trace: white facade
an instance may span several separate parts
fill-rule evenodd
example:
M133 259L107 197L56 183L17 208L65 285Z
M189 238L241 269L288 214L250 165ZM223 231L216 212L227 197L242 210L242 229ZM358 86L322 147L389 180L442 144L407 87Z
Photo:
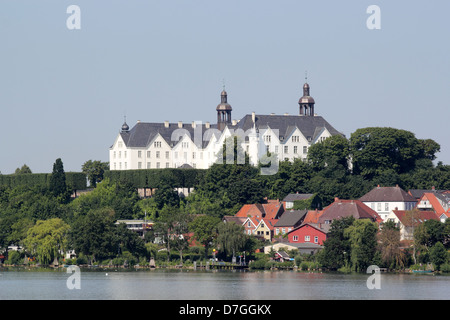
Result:
M362 202L366 205L372 209L377 212L377 214L384 220L382 221L387 221L388 216L392 213L393 210L398 210L405 211L414 209L416 202L402 202L398 201L398 202L375 201L373 202Z
M221 96L222 102L217 108L218 116L218 123L213 125L208 123L194 122L189 124L183 123L146 123L138 121L131 131L125 122L109 151L110 170L122 170L168 168L177 168L185 166L201 169L207 169L216 161L218 152L222 149L225 139L234 136L238 136L241 149L249 155L251 165L257 165L268 151L280 161L287 160L292 161L297 158L305 159L310 146L333 135L341 134L336 130L324 119L316 114L284 115L258 115L254 113L246 115L240 120L228 120L231 116L231 107L227 102L227 93L223 90ZM303 102L305 95L309 95L309 86L305 84L300 110L313 110L314 100L308 96L308 103ZM225 111L227 116L223 117Z
M114 143L109 150L110 166L110 170L122 170L168 168L177 168L187 164L193 168L206 169L210 167L217 159L217 153L222 149L225 139L236 135L235 131L227 127L219 136L213 135L204 147L199 147L194 141L194 139L187 134L181 137L173 146L160 135L149 141L147 145L139 147L133 147L127 146L122 134L118 134ZM309 141L297 127L291 135L280 141L279 136L275 130L269 127L258 132L251 130L246 133L250 138L241 140L241 148L249 155L251 164L256 165L262 156L268 151L272 154L275 154L280 161L285 160L293 161L295 158L306 159L309 148L312 144L322 141L332 135L325 127L314 140Z

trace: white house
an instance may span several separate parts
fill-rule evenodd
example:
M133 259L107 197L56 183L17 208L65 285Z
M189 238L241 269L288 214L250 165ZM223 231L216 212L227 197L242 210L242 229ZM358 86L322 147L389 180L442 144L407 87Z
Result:
M202 169L209 168L217 159L217 153L222 149L225 139L229 137L237 137L242 150L248 154L251 164L257 165L269 151L278 160L293 160L297 158L305 159L310 146L333 135L344 135L335 129L322 117L314 113L314 100L309 94L309 86L306 82L303 87L303 95L298 101L300 111L298 115L274 115L260 115L255 113L247 114L240 120L231 120L231 107L227 100L227 93L224 89L221 94L221 103L216 107L217 117L217 124L197 122L192 122L188 124L182 122L172 123L166 121L162 123L155 123L138 121L131 130L125 121L109 151L110 169L115 170L166 168L174 168L185 166Z
M415 198L402 189L398 185L395 187L382 187L378 186L360 198L359 200L372 209L377 212L380 217L385 221L392 210L405 210L403 211L411 210L415 207L417 202Z

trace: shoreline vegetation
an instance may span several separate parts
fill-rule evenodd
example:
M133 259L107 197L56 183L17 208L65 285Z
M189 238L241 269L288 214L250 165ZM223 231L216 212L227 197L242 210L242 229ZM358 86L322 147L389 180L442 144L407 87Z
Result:
M272 272L283 271L291 271L311 273L356 274L366 273L352 270L344 267L337 270L329 270L322 268L315 263L310 263L304 262L298 265L291 261L284 262L268 261L265 264L257 263L261 261L251 261L247 264L234 264L227 262L197 261L193 263L190 261L182 265L175 262L167 263L160 263L153 265L148 264L142 265L128 265L96 264L92 265L84 264L80 265L72 264L44 265L35 264L17 265L0 264L0 271L42 271L42 272L67 270L74 265L84 271L110 271L112 270L121 272L140 271L167 270L192 271L244 271L249 272L268 271ZM435 270L429 265L420 265L413 266L401 270L384 268L378 268L380 273L389 274L413 274L436 275L450 275L448 271L439 270Z
M226 149L232 147L234 156L244 153L236 140L224 143L222 163L216 163L207 169L153 169L110 171L107 163L89 160L81 168L92 189L86 192L76 191L74 183L83 175L66 175L61 158L56 160L51 174L37 176L25 165L12 176L0 178L0 262L10 265L50 265L56 261L60 265L129 266L151 267L150 258L155 260L154 268L187 268L196 261L219 261L239 263L253 261L246 267L250 270L293 268L297 265L297 270L324 270L348 272L364 272L373 265L392 270L414 270L450 272L450 218L443 222L431 219L418 224L411 211L411 226L414 230L412 240L401 240L400 227L391 220L378 224L367 219L341 218L332 220L322 249L310 256L302 256L299 251L287 252L290 259L261 251L275 242L284 242L283 235L275 235L268 239L244 232L244 225L223 221L224 216L233 216L246 204L264 204L270 199L284 199L289 193L313 193L320 201L316 203L301 203L303 210L319 210L331 204L335 199L359 199L376 185L387 186L397 185L404 190L423 189L450 190L450 165L433 162L440 147L435 141L417 139L412 132L390 128L366 128L355 131L349 139L335 135L309 147L306 159L298 158L293 161L278 161L278 171L272 175L261 175L262 164L256 167L249 164L247 155L244 163L228 161ZM122 220L143 220L146 230L141 234L128 228ZM147 188L143 195L138 192L143 188ZM281 258L284 262L272 261Z

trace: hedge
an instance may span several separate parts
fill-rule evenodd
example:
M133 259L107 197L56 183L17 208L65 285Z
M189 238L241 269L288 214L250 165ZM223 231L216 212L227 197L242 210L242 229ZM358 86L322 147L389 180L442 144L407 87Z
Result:
M105 172L104 177L109 179L112 182L116 182L120 181L129 183L136 188L158 188L162 182L168 182L168 179L175 187L182 188L193 188L201 180L206 170L198 169L165 168L163 169L151 169L129 170L113 170Z
M33 186L37 185L41 185L48 186L50 181L51 173L33 173L29 174L20 174L0 175L0 184L12 188L23 185ZM74 190L82 190L87 188L87 182L85 173L75 172L66 172L66 184Z

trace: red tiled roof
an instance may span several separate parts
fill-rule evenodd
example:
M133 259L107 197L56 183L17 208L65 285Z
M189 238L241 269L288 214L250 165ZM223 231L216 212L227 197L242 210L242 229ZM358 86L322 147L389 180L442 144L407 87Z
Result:
M270 229L268 230L273 230L274 228L274 226L278 220L279 219L270 219L264 218L263 221L265 225Z
M308 211L303 222L305 224L317 224L318 222L319 217L322 215L323 211L315 210L312 210Z
M277 216L280 210L284 211L284 207L283 207L282 203L276 200L269 200L267 204L263 204L264 212L265 210L265 217L263 218L274 219L277 217Z
M425 193L422 197L420 201L424 200L425 199L429 201L433 208L436 213L440 215L440 214L445 213L445 211L441 204L435 195L436 194L430 193Z
M268 200L268 203L262 204L246 204L236 213L235 217L257 217L262 218L275 219L278 215L281 209L283 213L284 209L281 202L277 200Z
M415 221L415 222L420 223L421 223L427 220L439 220L439 218L437 214L432 211L425 211L417 210L417 215ZM402 210L393 210L393 212L398 218L403 224L404 222L407 217L406 212L408 211Z

